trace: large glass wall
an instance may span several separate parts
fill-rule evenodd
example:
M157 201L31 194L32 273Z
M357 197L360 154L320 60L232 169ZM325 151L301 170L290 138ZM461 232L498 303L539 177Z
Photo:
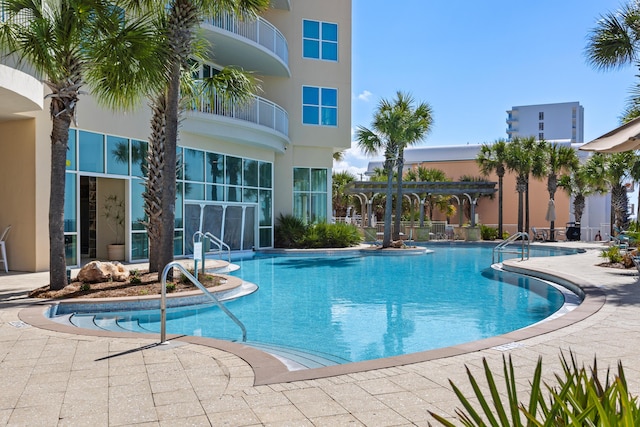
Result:
M177 193L175 227L174 252L177 256L190 253L191 235L185 231L185 205L200 201L215 202L226 210L231 206L240 208L229 209L225 218L221 218L229 236L233 238L238 248L272 246L273 225L272 204L272 190L273 172L272 163L189 148L178 147L177 155L180 162L177 172L178 179L176 186ZM145 188L147 142L70 128L65 191L65 243L68 266L78 265L80 261L78 252L79 238L79 176L91 176L129 180L127 208L130 214L128 228L131 260L148 259L148 238L144 224L146 220L143 195ZM244 227L251 227L250 234L243 231Z
M301 168L294 168L293 179L293 205L294 215L299 218L305 223L314 223L325 222L327 219L327 186L327 180L328 174L327 169Z

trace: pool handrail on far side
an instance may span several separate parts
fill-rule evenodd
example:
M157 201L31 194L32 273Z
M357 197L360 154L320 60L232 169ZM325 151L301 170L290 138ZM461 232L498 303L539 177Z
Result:
M524 232L517 232L505 240L494 247L492 254L492 264L496 264L496 252L498 255L498 262L502 262L502 253L512 253L521 255L521 260L525 260L525 253L526 255L526 259L529 259L530 253L530 241L528 233ZM521 239L522 247L518 250L511 250L505 248L519 238ZM524 245L526 240L526 246Z

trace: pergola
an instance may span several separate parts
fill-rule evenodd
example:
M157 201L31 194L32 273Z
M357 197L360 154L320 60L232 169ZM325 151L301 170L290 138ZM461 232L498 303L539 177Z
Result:
M463 204L466 197L471 207L471 227L475 226L475 207L480 196L496 193L496 182L475 182L471 181L453 182L428 182L402 181L402 195L407 197L413 206L413 201L417 200L420 207L420 226L424 226L424 207L426 196L435 194L440 195L448 195L457 201L460 208ZM372 216L372 205L374 197L379 194L386 195L387 183L378 181L355 181L348 184L345 189L347 193L352 194L359 198L363 210L367 208L367 224L371 224ZM397 193L397 183L393 182L393 194ZM361 216L365 217L364 210Z

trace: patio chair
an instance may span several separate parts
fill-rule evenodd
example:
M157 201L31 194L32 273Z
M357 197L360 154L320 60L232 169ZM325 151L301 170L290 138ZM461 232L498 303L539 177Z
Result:
M547 240L546 232L543 230L538 230L535 226L530 229L532 230L533 240L543 242Z
M5 243L7 239L7 237L11 228L11 224L4 229L4 230L1 236L0 237L0 253L1 257L0 262L4 263L5 272L9 273L8 272L8 266L6 252L6 245Z

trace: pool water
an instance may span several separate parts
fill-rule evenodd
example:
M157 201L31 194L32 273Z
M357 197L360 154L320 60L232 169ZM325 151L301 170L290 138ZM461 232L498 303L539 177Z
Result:
M564 299L560 291L538 280L490 270L491 247L473 246L437 248L430 254L403 256L381 256L353 254L340 256L260 256L236 262L241 268L233 274L258 285L260 290L252 294L226 303L227 308L246 325L248 343L287 347L317 354L340 363L388 357L449 346L502 334L531 325L551 315L562 306ZM168 309L167 332L240 341L241 329L216 307L208 306ZM136 312L135 319L143 329L156 332L160 330L159 312Z

